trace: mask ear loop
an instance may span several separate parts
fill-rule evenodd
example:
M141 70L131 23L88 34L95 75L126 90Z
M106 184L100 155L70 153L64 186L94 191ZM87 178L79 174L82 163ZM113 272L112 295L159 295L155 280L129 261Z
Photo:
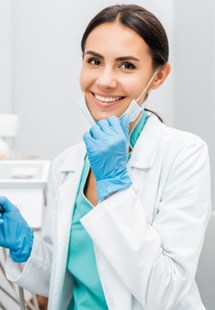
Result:
M153 75L149 81L141 94L136 100L137 104L138 102L143 95L145 95L145 94L153 80L155 76L158 72L159 68L154 72L154 74ZM139 104L142 106L143 104L144 103Z
M140 103L138 103L138 102L143 95L145 95L145 94L148 89L154 78L158 72L160 67L158 67L147 84L140 96L135 100L137 104L139 104L140 107L142 111L141 110L141 114L142 114L145 108L145 106L144 102ZM129 135L129 149L132 150L128 152L131 153L133 149L133 148L130 143L130 138L131 134L135 127L134 125L134 127Z

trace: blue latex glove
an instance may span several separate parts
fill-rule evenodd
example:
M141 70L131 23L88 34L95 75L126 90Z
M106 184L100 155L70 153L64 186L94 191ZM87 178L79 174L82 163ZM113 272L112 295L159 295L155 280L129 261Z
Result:
M32 246L33 242L33 230L29 227L27 223L20 213L17 207L14 206L7 198L0 196L0 204L3 209L0 213L0 246L4 247L9 249L10 255L14 261L21 263L27 261L31 253Z
M129 133L129 115L125 115L119 120L116 116L112 116L106 119L97 122L97 124L92 127L88 133L85 133L83 137L86 145L89 160L91 167L96 179L96 184L98 200L102 201L111 194L128 187L131 185L131 181L128 175L126 166L128 158L128 151L129 145L128 141Z

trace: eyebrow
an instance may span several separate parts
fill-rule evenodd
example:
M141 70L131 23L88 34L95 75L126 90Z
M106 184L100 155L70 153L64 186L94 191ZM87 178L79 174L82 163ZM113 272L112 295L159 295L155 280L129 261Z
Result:
M124 61L128 60L141 61L137 58L132 56L120 56L122 57L117 57L116 60L119 61ZM104 57L100 54L96 52L90 50L86 52L85 51L84 55L89 54L87 55L92 55L102 59L104 59Z

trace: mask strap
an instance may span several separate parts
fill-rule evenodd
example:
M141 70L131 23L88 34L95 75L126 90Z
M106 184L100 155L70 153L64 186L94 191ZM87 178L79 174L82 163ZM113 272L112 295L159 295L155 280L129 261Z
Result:
M141 94L136 100L138 102L140 99L146 92L148 88L153 80L159 69L159 67L154 73L150 80L149 81Z

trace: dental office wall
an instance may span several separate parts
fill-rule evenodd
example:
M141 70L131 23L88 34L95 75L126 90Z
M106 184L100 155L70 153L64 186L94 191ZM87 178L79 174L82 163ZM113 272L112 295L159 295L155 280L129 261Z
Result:
M174 15L175 15L174 22L175 48L174 63L175 69L174 82L174 126L179 129L186 130L195 133L204 139L208 143L210 155L212 184L212 195L213 207L215 210L215 130L215 4L214 0L175 0Z
M12 0L0 0L0 114L3 113L7 114L8 113L12 113Z

